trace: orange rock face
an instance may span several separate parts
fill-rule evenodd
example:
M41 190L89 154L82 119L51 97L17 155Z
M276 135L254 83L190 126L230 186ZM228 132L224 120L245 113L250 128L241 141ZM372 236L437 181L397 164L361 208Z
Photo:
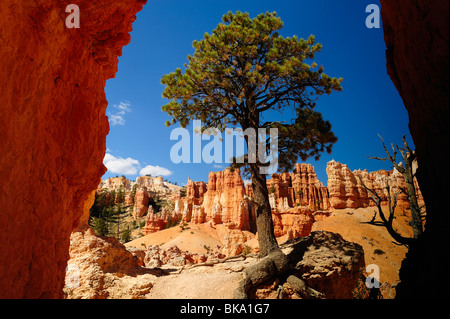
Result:
M142 230L142 233L145 235L164 229L166 222L161 218L155 215L153 211L153 206L149 206L146 218L145 225Z
M134 218L138 218L143 216L146 213L149 206L149 194L147 191L146 187L142 187L144 188L137 189L136 192L134 202L133 213L132 213Z
M272 212L273 221L274 225L274 232L276 237L280 237L288 233L288 239L306 236L310 234L313 224L315 220L312 211L305 207L295 207L282 212L276 211Z
M382 204L388 205L388 193L386 189L387 184L391 187L391 196L400 191L400 188L406 189L406 184L402 175L396 170L391 171L381 170L373 172L369 172L366 170L356 170L352 172L346 165L333 161L327 163L328 186L330 205L332 209L355 208L367 207L376 205L371 200L367 191L362 185L363 183L370 189L375 191L382 199ZM407 195L400 193L397 199L397 206L404 209L409 209L409 204ZM423 199L416 180L415 182L416 190L418 197L419 204L423 205Z
M224 224L230 229L238 229L256 232L255 223L255 212L251 205L244 196L253 197L251 185L245 186L238 170L225 169L219 172L210 172L207 185L203 182L194 182L188 179L186 197L175 201L175 213L183 216L183 220L197 224L211 221L216 224ZM318 180L312 165L308 164L297 164L293 173L272 174L271 179L266 182L269 192L269 198L273 212L278 215L274 218L278 221L284 220L280 214L294 207L308 207L310 211L327 210L330 206L327 188ZM284 231L281 226L279 233L284 235L292 225L287 225ZM303 232L294 229L295 234Z
M327 162L328 188L330 199L330 204L332 208L337 209L350 208L367 207L369 203L367 192L360 182L346 165L333 161Z
M69 245L70 235L82 215L84 203L92 191L96 189L105 170L102 162L105 152L106 138L109 128L105 112L107 103L104 91L105 81L115 75L119 56L123 46L129 43L132 26L136 14L146 1L142 0L93 1L83 0L76 1L83 16L80 29L67 29L65 25L67 1L54 0L20 1L4 0L0 2L0 103L1 107L0 126L0 203L1 207L0 222L0 298L62 298L66 264L69 257Z
M249 205L243 200L246 192L239 170L232 171L228 169L220 172L210 172L207 184L203 182L195 182L189 179L186 186L186 197L180 199L175 201L174 215L181 215L184 221L198 224L210 221L216 224L224 224L230 229L236 229L249 230L250 226Z
M204 196L203 205L206 221L213 220L219 223L225 224L228 228L233 229L250 230L249 211L249 205L243 200L245 193L244 183L240 175L240 170L231 171L229 168L225 170L220 172L210 172L207 187L207 191Z
M313 210L328 210L330 207L328 192L327 188L318 180L314 168L311 164L297 163L295 166L293 173L272 174L271 179L267 181L267 183L272 209L277 209L281 211L297 206L306 206Z

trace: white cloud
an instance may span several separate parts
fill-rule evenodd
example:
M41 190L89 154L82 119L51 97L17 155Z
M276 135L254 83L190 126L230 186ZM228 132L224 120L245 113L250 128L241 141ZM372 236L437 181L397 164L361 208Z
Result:
M103 163L107 168L109 172L118 174L129 175L136 175L140 166L139 161L129 157L125 158L116 157L112 155L107 153L104 158Z
M158 166L147 165L147 166L141 169L139 173L141 176L149 174L153 176L169 176L173 174L174 173L166 168Z
M124 116L127 113L131 112L131 106L130 102L126 101L124 102L120 102L119 105L114 104L112 107L112 111L111 111L107 113L109 120L111 126L120 125L125 125L125 121Z
M107 168L108 172L117 174L130 175L137 175L138 171L141 176L149 174L153 176L169 176L173 174L173 172L166 168L160 166L156 166L148 165L141 169L141 165L139 161L130 157L126 158L118 157L108 153L106 153L104 158L103 163Z

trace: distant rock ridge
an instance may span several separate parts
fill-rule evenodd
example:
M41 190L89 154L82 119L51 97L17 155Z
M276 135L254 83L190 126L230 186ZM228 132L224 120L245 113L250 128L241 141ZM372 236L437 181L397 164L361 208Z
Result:
M280 235L286 234L288 230L283 223L281 216L298 215L298 218L305 221L313 212L329 211L334 209L359 208L374 206L367 191L362 185L361 179L366 186L375 191L383 200L384 205L388 204L386 185L390 185L394 191L398 191L400 187L406 187L403 176L396 170L389 171L383 170L372 172L365 170L350 170L347 165L332 160L327 163L328 186L324 186L317 178L313 165L304 163L297 163L292 173L286 172L278 174L272 174L267 184L274 220L274 225ZM174 213L181 216L183 221L197 223L211 222L217 224L226 224L228 228L255 231L255 213L251 203L245 200L245 196L252 198L253 194L251 183L245 186L238 170L231 170L227 168L223 171L209 173L208 182L195 182L189 179L186 188L186 197L176 200ZM409 209L408 197L403 193L398 196L397 206L403 209ZM423 202L420 191L416 182L416 189L419 196L419 202ZM294 233L301 233L302 229L294 229ZM289 221L294 225L295 221Z
M124 192L124 203L126 207L132 207L132 215L135 219L144 216L148 211L151 200L157 197L164 197L173 199L173 197L179 197L182 186L175 185L163 179L163 177L141 176L136 178L136 181L131 181L122 175L121 177L115 177L102 180L97 188L97 192L99 193L106 189L107 191Z
M156 193L157 192L163 194L181 190L181 186L175 185L167 181L165 181L163 177L159 176L154 177L145 175L147 176L140 176L136 178L136 181L129 181L125 176L118 177L114 177L102 180L98 187L99 190L105 188L110 191L123 189L125 191L131 191L134 187L138 189L141 188L146 188L148 192Z
M256 233L256 215L254 207L248 199L254 197L251 184L245 185L239 171L228 168L222 171L209 173L207 182L188 179L184 196L181 191L182 187L166 182L160 177L142 176L132 182L123 177L111 178L101 182L98 189L121 190L125 191L125 204L132 208L132 217L137 218L147 215L142 231L144 235L159 231L179 222L198 224L209 222L213 225L224 224L229 231L236 230L230 238L229 251L235 251L231 246L239 244L237 238L243 237L236 232L246 231ZM333 160L327 163L328 186L324 186L318 179L313 164L297 163L292 172L272 174L267 183L276 237L287 235L289 239L309 235L313 223L330 215L332 210L350 208L363 208L375 205L361 182L374 191L383 199L383 204L387 205L388 201L385 186L390 185L394 191L406 186L402 175L396 170L389 171L383 170L372 172L365 170L350 170L347 165ZM156 213L150 203L156 195L173 201L173 206ZM409 209L408 197L403 193L398 196L397 206L401 209ZM420 204L424 204L417 183L416 187ZM242 251L245 247L241 245L238 250Z
M375 191L382 199L382 204L388 205L388 194L386 188L388 184L392 189L392 193L399 191L399 188L406 188L406 184L402 175L395 169L390 171L380 170L373 172L369 172L366 170L358 170L350 171L347 165L332 160L328 162L326 170L328 177L328 188L330 207L333 209L356 208L367 207L375 205L369 196L361 181L370 189ZM409 209L409 202L406 194L400 193L397 199L397 206L402 209ZM419 201L419 205L423 205L423 198L416 180L415 185ZM418 169L416 164L414 170Z

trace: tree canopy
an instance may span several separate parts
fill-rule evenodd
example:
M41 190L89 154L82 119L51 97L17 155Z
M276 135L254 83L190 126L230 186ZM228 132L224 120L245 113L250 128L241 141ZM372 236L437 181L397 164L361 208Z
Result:
M331 123L322 119L322 115L314 110L318 95L329 94L334 90L340 91L342 80L326 75L323 66L318 66L313 59L322 48L321 43L316 43L313 34L306 39L296 37L282 37L278 31L283 27L283 23L276 13L267 12L251 19L247 13L229 12L223 16L223 20L211 34L205 33L203 40L192 42L195 52L189 56L184 72L179 68L163 77L161 82L166 86L162 96L171 101L162 107L172 118L166 125L178 123L183 127L187 126L192 119L202 119L203 129L216 128L222 131L229 125L235 126L259 128L277 128L279 132L278 140L280 151L279 165L284 169L290 169L299 157L304 160L311 156L318 158L323 151L331 152L332 144L338 140L331 131ZM286 108L290 108L296 116L289 121L262 121L262 113L269 110L277 110L282 114Z
M166 86L162 96L170 101L161 108L173 118L166 125L178 123L183 127L187 126L191 120L199 120L203 122L202 131L212 128L222 131L230 127L240 127L244 132L248 129L258 130L258 147L260 141L266 139L266 144L258 150L252 149L260 156L260 150L268 154L272 146L271 140L276 139L278 169L290 170L300 156L303 161L312 156L318 159L323 151L331 152L332 146L337 140L328 121L323 120L322 115L314 110L317 98L321 95L342 90L341 84L342 80L326 75L323 66L319 66L314 60L315 56L322 48L321 43L316 43L313 34L306 39L296 37L282 37L278 31L284 26L282 21L275 12L260 14L252 19L249 14L239 12L225 14L215 30L211 34L205 33L202 40L193 42L194 54L188 56L188 62L184 66L184 71L180 68L162 78L161 83ZM233 165L245 166L251 175L254 197L251 202L256 208L256 224L261 255L265 256L278 247L274 234L271 212L265 174L259 170L268 164L259 158L260 162L252 162L237 164L237 159ZM283 115L282 120L269 120L271 110ZM268 129L277 129L278 134L267 134ZM248 147L250 138L245 136ZM271 147L264 149L268 141Z

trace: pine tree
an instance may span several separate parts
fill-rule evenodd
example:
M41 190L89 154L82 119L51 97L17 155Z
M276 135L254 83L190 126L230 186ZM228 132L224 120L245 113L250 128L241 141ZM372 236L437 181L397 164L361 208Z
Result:
M106 219L105 219L108 225L109 234L119 240L122 240L123 234L126 230L125 228L122 228L122 225L127 222L125 222L125 218L130 214L123 208L123 204L120 204L116 206L109 209L109 213Z
M318 96L341 90L341 80L325 75L323 66L319 66L312 60L322 47L312 35L305 40L296 36L283 38L278 32L284 24L275 12L261 14L251 20L248 13L230 12L223 16L223 20L211 34L206 33L202 40L193 42L194 54L189 56L184 72L179 68L172 73L163 76L161 83L166 86L162 96L171 101L161 108L173 118L166 125L178 123L183 127L187 126L191 120L198 119L204 123L201 129L215 128L224 131L227 126L239 127L243 129L278 128L278 161L280 170L290 170L299 157L304 160L313 155L317 160L323 151L331 152L332 146L337 140L331 129L330 122L322 120L322 115L314 110ZM279 248L274 233L265 175L259 169L266 164L246 162L245 170L251 175L254 197L253 202L257 204L257 228L259 245L262 257ZM290 121L267 121L263 114L275 110L285 114L288 110L295 114Z

